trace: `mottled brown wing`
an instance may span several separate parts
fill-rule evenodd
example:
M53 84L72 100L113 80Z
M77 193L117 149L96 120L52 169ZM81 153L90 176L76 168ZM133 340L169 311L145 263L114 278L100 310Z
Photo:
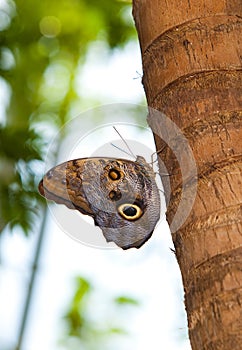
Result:
M72 160L61 164L51 169L44 177L39 186L40 193L46 198L54 201L60 204L64 204L69 208L78 210L82 213L93 217L95 224L101 228L105 237L108 242L113 241L122 249L126 249L134 247L138 248L146 242L150 237L160 216L160 201L159 192L155 180L155 175L152 168L147 164L144 158L138 156L135 162L123 159L105 158L88 158Z

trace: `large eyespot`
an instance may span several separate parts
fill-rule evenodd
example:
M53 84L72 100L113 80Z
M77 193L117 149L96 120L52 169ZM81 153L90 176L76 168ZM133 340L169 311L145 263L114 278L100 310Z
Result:
M126 219L131 221L139 218L142 216L143 212L140 207L135 204L125 203L118 207L118 211L121 216Z
M119 180L121 177L121 172L118 170L113 168L111 169L110 170L108 176L113 180Z

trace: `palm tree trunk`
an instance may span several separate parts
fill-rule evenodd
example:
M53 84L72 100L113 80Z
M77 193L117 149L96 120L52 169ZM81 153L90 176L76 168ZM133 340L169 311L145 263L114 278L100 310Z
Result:
M164 179L165 190L169 193L167 215L167 219L170 225L183 280L190 340L193 350L240 350L242 345L242 187L241 182L242 164L241 150L242 146L241 77L241 50L242 24L241 20L242 10L241 0L214 1L204 0L188 0L182 1L168 0L133 0L133 12L141 46L144 73L143 82L149 106L165 114L166 118L160 113L160 119L151 111L148 120L155 136L157 150L162 149L160 157L171 176ZM197 173L188 174L186 160L187 154L180 137L175 137L166 120L172 120L180 130L191 148L195 161ZM183 208L187 214L185 219L172 225L185 192Z

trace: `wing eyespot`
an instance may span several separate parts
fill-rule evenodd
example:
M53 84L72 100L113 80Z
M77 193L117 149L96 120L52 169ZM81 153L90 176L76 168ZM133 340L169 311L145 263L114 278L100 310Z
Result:
M116 191L112 190L109 194L109 198L113 201L117 201L121 199L122 195L120 191Z
M120 179L121 177L121 172L118 170L113 168L111 169L110 170L108 174L109 178L115 181Z
M52 170L49 170L46 175L46 177L49 181L54 175L54 174Z
M129 203L124 203L118 207L118 213L125 219L129 221L137 220L138 219L143 215L143 211L142 210L138 205Z

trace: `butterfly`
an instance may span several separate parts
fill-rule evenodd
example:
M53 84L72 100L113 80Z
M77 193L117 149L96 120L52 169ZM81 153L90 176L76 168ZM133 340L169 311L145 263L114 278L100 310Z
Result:
M155 179L155 173L153 169L142 156L137 156L135 161L124 159L91 157L71 160L58 165L48 171L39 184L39 191L42 196L57 203L66 205L68 208L77 210L83 214L91 216L94 220L95 225L100 227L107 242L113 242L122 249L139 248L150 238L160 217L160 197L158 188Z

